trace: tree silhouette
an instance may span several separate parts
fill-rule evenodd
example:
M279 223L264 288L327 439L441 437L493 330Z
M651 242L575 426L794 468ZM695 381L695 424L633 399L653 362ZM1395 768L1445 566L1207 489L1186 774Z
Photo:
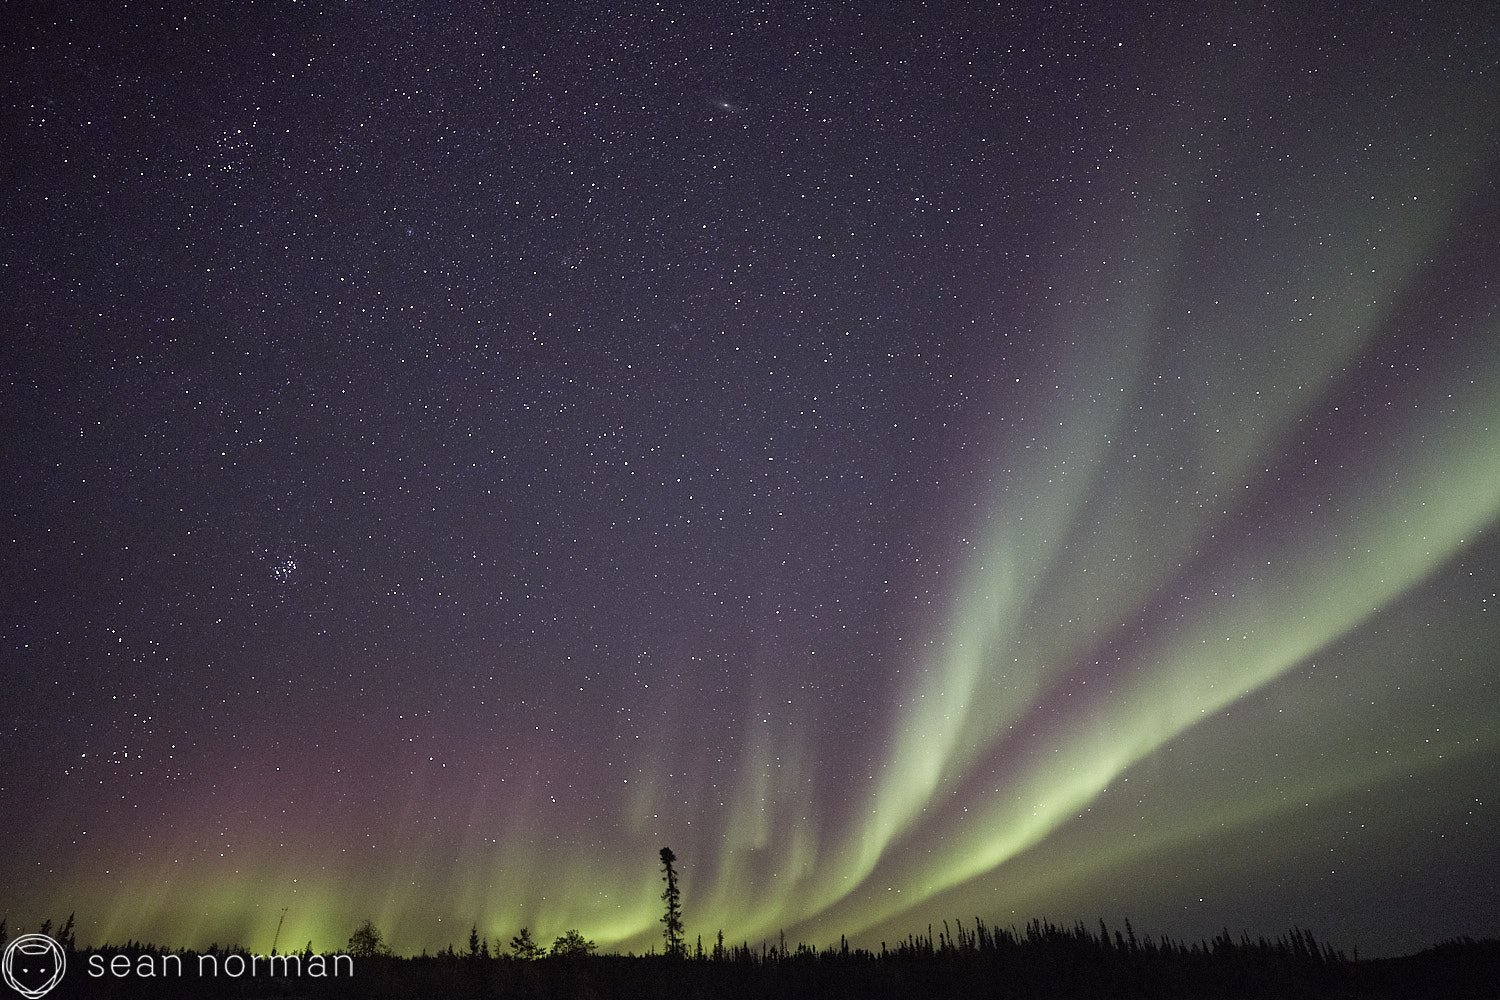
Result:
M523 927L518 934L511 939L511 951L516 958L524 960L534 960L542 957L545 952L543 948L536 944L528 927Z
M351 936L348 943L348 952L352 957L367 958L391 954L391 950L384 940L381 934L370 919L365 919Z
M552 957L573 959L587 957L595 952L597 945L591 940L587 940L577 929L569 929L557 938L551 948L550 953Z
M669 847L663 847L660 852L660 856L663 873L662 878L666 885L662 898L666 906L665 914L661 919L663 924L667 956L678 959L685 955L680 897L677 876L674 866L676 857Z

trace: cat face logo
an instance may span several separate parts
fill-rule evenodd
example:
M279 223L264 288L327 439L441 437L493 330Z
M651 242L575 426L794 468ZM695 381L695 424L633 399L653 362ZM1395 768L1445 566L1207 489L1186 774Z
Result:
M5 950L0 970L6 983L29 1000L36 1000L51 991L61 980L65 972L66 956L58 942L43 934L24 934L11 941Z

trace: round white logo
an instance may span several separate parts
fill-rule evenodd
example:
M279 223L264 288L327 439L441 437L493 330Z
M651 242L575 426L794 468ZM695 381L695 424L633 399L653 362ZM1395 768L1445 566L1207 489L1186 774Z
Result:
M6 983L29 1000L36 1000L51 991L61 980L65 972L66 958L64 950L57 941L45 935L32 933L19 936L6 947L0 969Z

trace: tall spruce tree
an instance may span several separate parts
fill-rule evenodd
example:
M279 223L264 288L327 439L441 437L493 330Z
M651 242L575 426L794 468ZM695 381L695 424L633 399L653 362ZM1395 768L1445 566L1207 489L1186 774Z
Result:
M663 847L659 853L663 872L662 879L667 886L661 895L667 909L662 919L667 956L673 958L682 958L685 954L685 950L679 888L675 866L676 857L669 847Z

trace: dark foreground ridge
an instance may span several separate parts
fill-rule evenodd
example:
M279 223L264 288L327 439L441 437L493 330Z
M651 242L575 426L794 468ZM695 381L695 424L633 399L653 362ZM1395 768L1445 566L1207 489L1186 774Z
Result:
M1360 961L1321 944L1299 929L1274 940L1221 935L1193 944L1137 937L1127 921L1124 931L1032 921L1024 930L992 928L977 920L970 925L944 926L873 951L841 946L827 949L771 944L685 949L682 955L595 955L582 951L531 959L450 948L436 956L400 957L388 953L318 956L310 951L282 956L276 969L242 949L167 950L135 942L71 952L67 975L49 997L476 998L648 998L679 1000L769 998L923 998L1279 998L1492 998L1500 995L1500 940L1454 940L1403 958ZM132 970L117 977L107 969Z

